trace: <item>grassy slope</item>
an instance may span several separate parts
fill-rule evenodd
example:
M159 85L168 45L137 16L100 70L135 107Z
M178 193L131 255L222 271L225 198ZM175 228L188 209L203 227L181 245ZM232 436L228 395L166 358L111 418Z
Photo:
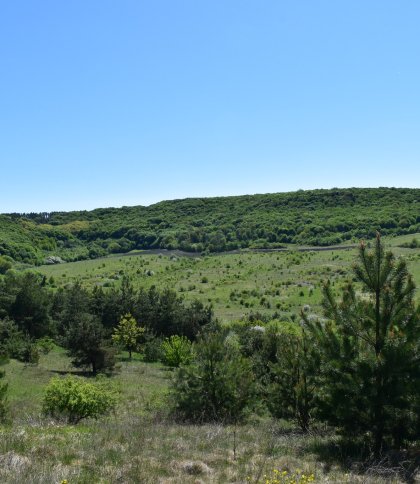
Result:
M274 253L252 253L217 255L200 258L172 258L154 255L138 255L108 258L70 263L52 266L42 266L37 269L50 279L52 275L56 288L80 280L87 287L92 287L96 284L111 286L118 286L123 275L128 275L136 287L164 286L177 289L188 299L196 298L213 304L216 316L224 320L237 319L251 311L271 314L276 311L282 316L298 313L303 304L309 304L315 308L320 304L322 281L329 278L338 286L347 278L351 276L351 265L357 254L357 249L335 251ZM400 249L398 245L411 240L413 236L402 236L394 238L385 239L385 243L399 256L405 257L416 282L420 287L420 249ZM147 270L153 271L152 277L145 274Z
M6 483L19 483L26 482L48 484L67 479L69 483L89 483L140 482L144 483L251 482L265 482L264 474L271 474L274 468L314 473L318 482L369 483L384 482L381 478L357 474L348 470L334 453L337 438L330 434L302 436L287 424L275 422L266 417L255 417L253 421L236 429L236 459L233 450L233 428L216 425L193 426L177 424L168 419L165 398L172 373L156 364L146 364L137 359L130 363L123 360L119 373L112 377L121 388L121 402L114 415L95 421L86 421L77 426L59 425L44 419L39 415L44 384L59 371L74 371L62 350L57 349L42 358L38 367L27 367L13 360L5 367L10 385L10 403L15 421L13 427L0 426L0 481Z

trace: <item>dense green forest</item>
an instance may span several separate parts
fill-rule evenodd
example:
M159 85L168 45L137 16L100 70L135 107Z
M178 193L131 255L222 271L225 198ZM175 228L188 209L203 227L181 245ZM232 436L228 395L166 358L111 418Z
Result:
M42 263L48 255L58 256L67 261L95 258L112 253L124 253L132 250L164 248L196 252L219 252L245 248L274 248L289 244L324 246L373 237L377 229L384 235L400 235L420 232L420 189L379 188L369 189L352 188L348 189L315 190L285 193L213 198L195 198L162 202L146 207L142 206L100 209L89 211L13 214L0 215L0 255L8 256L17 261L32 263Z

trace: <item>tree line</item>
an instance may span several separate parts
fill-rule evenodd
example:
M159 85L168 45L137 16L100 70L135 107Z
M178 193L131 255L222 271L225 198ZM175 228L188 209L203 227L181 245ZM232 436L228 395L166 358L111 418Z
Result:
M103 369L112 367L115 362L115 349L112 344L112 337L123 315L130 314L148 331L145 337L150 340L178 334L194 340L202 327L213 320L212 308L196 300L188 303L174 291L167 288L159 291L154 285L148 290L143 289L135 290L127 277L123 278L120 288L105 291L100 287L95 287L93 291L89 291L77 283L70 287L53 292L47 285L46 278L35 272L18 273L14 271L8 271L0 281L0 353L28 362L35 362L39 356L40 340L42 348L44 342L51 338L67 349L76 366L90 366L94 373Z
M148 207L130 207L99 209L91 211L12 214L0 215L0 255L10 256L13 260L40 264L47 255L57 255L68 261L95 258L114 253L123 253L137 249L179 249L191 252L218 252L244 248L273 248L291 244L326 246L363 238L373 238L377 229L384 235L400 235L420 232L419 206L420 202L420 190L386 188L364 189L345 189L319 190L249 196L187 199L162 202Z

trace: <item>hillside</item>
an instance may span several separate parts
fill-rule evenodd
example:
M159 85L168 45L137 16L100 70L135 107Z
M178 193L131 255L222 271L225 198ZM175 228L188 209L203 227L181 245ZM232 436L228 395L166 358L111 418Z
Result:
M123 253L137 249L167 248L196 252L218 252L242 248L274 248L289 244L324 246L370 237L379 229L383 235L402 235L420 232L420 189L375 188L371 189L350 188L346 189L316 190L284 193L211 198L194 198L161 202L147 207L142 206L100 209L86 211L16 214L0 214L0 255L7 255L18 261L41 264L47 255L57 255L68 261L100 257L112 253Z

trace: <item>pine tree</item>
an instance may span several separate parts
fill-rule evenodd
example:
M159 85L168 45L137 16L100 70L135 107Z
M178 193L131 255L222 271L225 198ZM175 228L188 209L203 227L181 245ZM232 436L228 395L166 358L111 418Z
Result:
M78 367L91 367L94 375L99 371L108 370L113 368L115 364L115 351L107 346L104 340L104 328L98 319L90 314L84 313L79 316L73 323L67 332L64 342L68 352L69 356L73 357L73 364Z
M180 367L173 384L173 395L177 412L183 419L199 422L212 422L237 423L246 417L255 400L255 383L250 362L241 356L239 352L227 344L223 334L219 332L202 334L196 345L192 362L188 365Z
M379 457L386 442L399 446L406 440L418 437L418 424L416 414L419 403L420 379L420 312L414 301L415 286L404 261L396 258L391 252L385 252L378 233L373 251L368 251L364 242L360 245L358 262L354 267L354 274L362 292L351 283L343 291L341 301L337 301L328 282L325 287L323 304L325 320L305 321L319 347L323 357L318 392L319 406L323 417L329 422L339 427L346 435L371 433L375 458Z
M304 433L309 430L314 406L315 387L319 363L317 355L304 327L300 328L295 325L289 327L285 326L277 336L277 344L276 361L270 364L270 377L272 381L268 388L267 404L272 415L278 418L290 418L296 421Z
M0 317L4 316L14 320L20 330L27 334L32 338L39 338L50 334L53 329L51 323L49 314L50 300L48 293L45 287L45 277L33 272L28 272L20 274L9 271L0 285L2 286L0 290Z

